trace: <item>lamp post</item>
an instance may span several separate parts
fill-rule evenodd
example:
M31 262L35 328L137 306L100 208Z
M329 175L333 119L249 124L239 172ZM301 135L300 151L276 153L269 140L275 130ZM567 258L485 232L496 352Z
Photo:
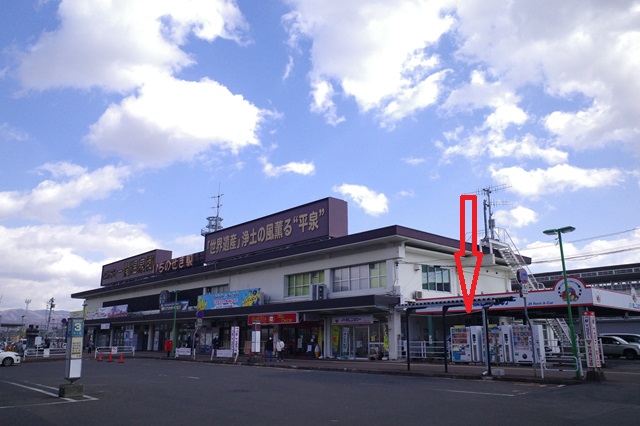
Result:
M175 298L174 311L173 326L172 347L172 355L175 359L176 350L177 338L177 327L176 329L177 321L178 297L178 290L175 290Z
M563 249L562 238L562 234L575 231L575 228L571 226L565 226L565 227L554 229L549 229L542 232L547 235L557 235L560 251L563 276L565 288L565 295L567 304L570 335L573 356L576 360L576 377L580 378L580 372L578 366L579 359L578 354L576 339L572 314L570 296Z

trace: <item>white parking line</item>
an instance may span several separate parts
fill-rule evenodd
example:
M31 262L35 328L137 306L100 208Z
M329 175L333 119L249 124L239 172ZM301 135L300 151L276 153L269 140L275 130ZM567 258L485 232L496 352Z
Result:
M512 394L491 393L485 392L464 391L458 390L441 390L442 392L459 393L472 394L481 395L494 396L509 397L513 397L516 395Z
M66 403L74 403L79 402L94 401L98 399L90 396L84 395L82 399L78 399L66 398L59 397L58 393L54 393L40 388L42 388L46 388L55 390L55 387L48 386L35 383L31 384L41 387L39 388L18 383L7 381L2 381L5 383L44 394L53 397L57 398L57 401L53 402L40 403L36 404L29 404L17 406L0 406L0 409L7 408L25 407L30 406L48 405L52 405Z

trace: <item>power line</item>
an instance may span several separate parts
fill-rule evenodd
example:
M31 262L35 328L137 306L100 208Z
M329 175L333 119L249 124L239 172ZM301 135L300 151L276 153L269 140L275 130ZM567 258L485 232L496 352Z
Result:
M639 227L634 228L622 231L590 237L583 238L577 240L563 241L565 244L582 242L604 238L618 235L636 231L640 229ZM547 243L545 244L541 244L534 247L529 247L522 250L523 251L529 251L541 249L553 246L557 243Z
M565 260L584 260L600 256L625 252L632 251L640 249L640 244L635 246L628 246L612 250L585 253L567 256L565 256ZM534 264L557 262L561 259L557 258L554 258L552 259L544 259L530 262Z

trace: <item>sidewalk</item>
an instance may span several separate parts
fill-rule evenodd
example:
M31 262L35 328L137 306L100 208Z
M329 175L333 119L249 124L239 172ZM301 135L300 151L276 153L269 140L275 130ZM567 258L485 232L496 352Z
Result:
M534 371L533 366L491 366L492 375L486 374L486 365L449 364L445 373L444 363L431 363L416 361L412 361L408 368L406 360L386 361L352 360L301 358L287 358L281 363L274 361L265 363L262 359L253 363L248 356L239 356L236 364L231 358L214 358L212 361L210 355L198 354L195 361L222 364L233 364L258 367L299 369L359 373L429 377L440 377L473 380L493 380L565 385L584 383L585 380L576 379L575 372L568 366L553 366L548 368L561 369L565 371L545 370L543 379L539 367ZM166 352L136 352L136 358L151 358L180 361L194 361L192 357L167 358Z

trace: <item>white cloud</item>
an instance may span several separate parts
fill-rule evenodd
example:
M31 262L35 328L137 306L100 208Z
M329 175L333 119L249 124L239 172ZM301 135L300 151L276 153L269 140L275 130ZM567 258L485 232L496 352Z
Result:
M328 123L334 126L346 120L343 116L338 116L336 107L333 101L334 91L333 87L330 82L323 80L316 80L311 83L311 93L313 100L310 107L311 111L322 114L324 115Z
M596 188L616 185L624 180L624 174L619 169L584 169L566 164L562 164L546 169L537 169L528 171L520 167L513 167L498 169L491 168L491 173L494 179L511 186L510 190L523 196L535 198L542 195L567 191L574 191L587 188Z
M538 216L536 212L528 208L521 206L515 208L508 211L504 210L498 210L494 213L494 217L499 226L505 228L520 228L528 225L537 222Z
M629 235L605 239L600 237L590 238L591 242L584 245L580 244L581 240L578 236L574 237L570 234L563 235L563 249L568 270L586 268L607 265L616 265L636 263L640 252L640 227L621 233ZM537 241L520 250L523 255L532 258L532 270L539 271L561 270L560 252L554 238L550 236L548 241Z
M638 11L632 2L590 2L587 8L580 0L568 0L559 4L550 0L539 2L506 2L498 0L489 0L480 2L458 2L456 11L459 18L457 32L461 44L457 53L458 59L470 63L479 64L507 87L525 89L534 85L542 88L547 95L570 102L567 106L550 111L545 121L548 129L557 136L557 143L577 149L596 148L623 143L640 153L637 141L640 132L635 124L640 113L640 82L636 77L640 72L640 34L637 30Z
M256 134L260 124L267 112L259 109L239 95L232 94L226 87L207 79L197 82L182 81L167 77L160 77L146 83L137 95L125 98L119 105L111 105L98 121L91 128L88 141L102 152L116 154L132 162L149 165L161 165L180 160L187 160L214 147L236 152L245 147L259 144Z
M56 299L58 309L67 310L77 310L82 302L69 299L71 293L93 289L99 285L102 265L130 255L144 252L158 247L158 243L145 234L143 225L118 222L110 223L101 223L96 220L80 225L47 225L12 228L0 227L0 255L5 261L0 264L0 279L2 283L3 302L7 306L22 306L25 297L33 300L31 307L44 305L51 296Z
M356 205L364 210L366 214L373 216L378 216L388 212L388 199L384 194L376 192L362 185L342 184L343 185L333 187L332 190L350 198Z
M4 122L0 124L0 140L13 141L23 141L28 139L29 137L27 133L9 124L9 123Z
M529 119L528 114L518 106L520 100L507 85L497 82L487 82L485 73L477 70L471 73L470 82L452 91L449 97L443 105L444 109L450 112L462 109L487 109L491 110L484 118L484 123L463 135L463 129L459 127L453 132L445 132L444 136L451 145L446 146L441 141L436 146L443 150L443 157L445 161L454 156L460 155L469 158L474 158L486 155L493 158L540 159L549 164L555 164L566 162L568 158L568 154L527 133L510 139L505 136L505 132L511 127L523 126Z
M402 191L398 192L398 196L401 198L414 198L415 196L415 191L411 190L400 190Z
M46 222L59 220L62 212L76 207L86 200L95 200L107 198L112 192L122 189L124 180L131 174L129 168L123 167L108 166L89 172L85 169L74 164L61 162L62 163L49 163L42 166L38 169L50 172L56 180L44 180L29 192L12 191L8 192L0 192L0 221L12 218L33 219Z
M269 162L264 156L260 160L263 165L263 171L267 176L272 177L276 177L286 173L292 173L304 175L313 175L315 172L315 167L313 163L303 162L290 162L284 165L279 166L275 166Z
M290 35L290 43L294 45L305 37L312 41L311 54L312 68L310 78L314 86L315 105L333 105L328 96L334 97L333 91L324 91L325 97L318 97L317 82L339 86L343 94L353 98L363 111L377 110L384 125L391 126L396 121L432 104L440 92L440 82L442 78L439 57L427 53L453 25L454 19L446 11L453 2L437 2L425 1L400 3L383 0L367 0L310 2L297 0L287 0L294 10L284 19ZM318 109L318 113L335 112L331 109ZM334 120L339 116L329 114L328 121Z
M59 4L60 27L41 36L21 58L18 74L25 89L38 90L66 87L89 89L97 87L110 92L119 92L126 96L121 102L112 104L91 128L87 140L102 152L121 156L124 160L143 165L161 166L176 161L190 160L213 147L237 152L248 145L257 145L259 125L269 112L261 110L239 95L235 95L218 83L205 78L200 81L183 81L173 77L177 72L195 63L195 59L181 49L192 36L208 41L223 38L242 44L247 25L234 1L224 0L213 2L202 0L178 3L169 0L147 1L116 0L111 2L90 2L66 0Z
M405 157L407 158L403 158L402 161L409 165L416 166L421 164L425 162L427 160L423 158L411 157Z
M88 2L81 0L63 0L58 10L61 25L56 30L44 33L23 57L18 72L24 88L39 90L61 87L91 88L97 87L112 91L126 92L134 89L156 74L170 75L193 63L194 59L179 48L191 33L197 37L209 41L220 37L237 41L241 41L246 24L235 3L228 0L212 2L204 0L177 3L169 0L143 1L117 0L106 2Z

